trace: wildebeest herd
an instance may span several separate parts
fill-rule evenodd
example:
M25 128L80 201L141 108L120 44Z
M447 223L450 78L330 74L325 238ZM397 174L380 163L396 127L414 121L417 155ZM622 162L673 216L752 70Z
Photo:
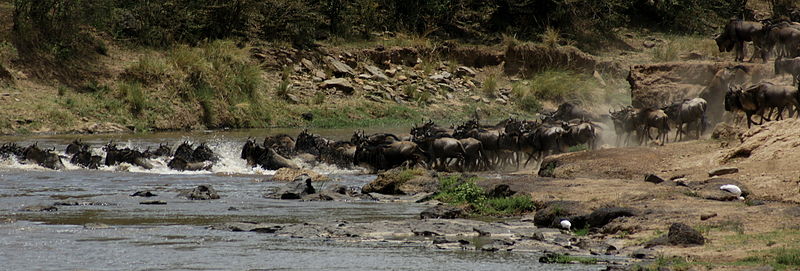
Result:
M779 58L794 58L800 56L800 23L788 21L776 21L766 20L758 22L733 19L728 22L724 27L722 33L717 36L715 40L720 52L725 52L734 51L736 61L743 61L747 53L747 47L745 42L753 42L755 51L750 60L752 62L753 58L760 57L764 62L768 61L771 56L775 55Z

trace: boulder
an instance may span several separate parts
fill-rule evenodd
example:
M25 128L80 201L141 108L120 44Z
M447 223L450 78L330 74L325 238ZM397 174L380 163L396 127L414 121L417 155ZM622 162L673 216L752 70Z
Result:
M450 219L461 218L465 216L464 210L461 208L451 206L443 205L438 205L426 209L421 212L420 217L422 219Z
M352 93L355 89L351 83L345 78L334 78L326 80L319 84L319 87L324 89L331 88L335 88L348 94Z
M621 207L607 207L603 208L600 208L587 215L570 218L574 228L582 228L587 226L594 228L601 228L615 219L621 217L626 217L635 216L637 212L634 209Z
M144 190L146 191L138 191L130 195L132 197L152 197L157 196L157 195L148 190Z
M512 196L518 192L513 190L512 190L509 185L505 184L498 184L493 187L486 193L488 197L497 198L511 197Z
M189 191L184 191L178 194L178 197L182 197L191 200L204 200L219 199L220 197L211 185L200 185Z
M456 76L461 77L467 76L471 77L475 77L477 74L474 69L465 66L461 66L456 69L455 74Z
M376 193L394 195L411 195L426 192L434 192L438 191L439 183L437 179L433 176L431 172L420 169L409 169L395 168L379 174L375 180L365 185L362 189L362 193Z
M308 169L302 169L288 168L284 167L277 170L271 179L273 181L278 181L289 182L294 180L303 175L310 177L312 181L330 181L329 177L323 174L318 173Z
M545 203L543 208L537 211L534 218L534 223L536 226L543 227L560 228L560 221L567 218L578 217L588 214L587 208L577 201L551 201ZM573 224L573 228L580 228L575 226Z
M709 171L708 173L709 177L726 175L731 174L737 173L739 171L737 167L721 167Z
M653 174L646 174L645 177L644 181L647 182L649 182L657 184L664 182L665 180L658 176Z
M681 223L674 223L670 226L668 234L645 243L645 247L648 248L661 245L685 246L704 245L705 239L700 232L685 224Z
M315 188L311 185L312 179L307 175L301 175L297 177L297 178L280 189L271 197L275 198L284 199L300 199L307 195L316 193Z
M440 83L438 82L443 82L447 79L449 79L452 75L448 72L444 71L446 72L439 73L429 77L429 79L435 82Z
M382 81L388 81L389 77L379 68L371 65L366 65L364 68L369 72L373 79L379 80Z
M346 64L329 56L322 58L326 64L332 71L335 76L355 76L356 72L352 68Z
M674 223L670 226L669 231L667 236L670 244L675 245L703 245L706 241L700 232L685 224L681 223Z

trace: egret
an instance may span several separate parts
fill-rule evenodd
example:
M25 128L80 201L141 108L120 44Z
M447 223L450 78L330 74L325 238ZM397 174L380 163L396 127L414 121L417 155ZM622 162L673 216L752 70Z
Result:
M568 220L565 219L560 221L560 226L568 231L570 231L571 226L571 222Z
M738 199L743 200L744 200L744 197L741 196L742 192L742 191L738 186L731 184L721 185L720 188L721 190L734 194Z

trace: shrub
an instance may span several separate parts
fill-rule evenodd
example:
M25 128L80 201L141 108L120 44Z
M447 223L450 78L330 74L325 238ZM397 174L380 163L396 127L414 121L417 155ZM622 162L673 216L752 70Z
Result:
M153 83L162 79L170 68L164 58L154 54L145 54L139 58L139 59L126 69L126 75L132 79L145 84Z
M485 79L483 82L482 89L483 94L488 97L495 97L498 85L497 79L497 75L494 73L490 73Z
M131 107L131 111L135 114L140 114L147 108L148 104L146 100L146 96L143 94L142 87L139 83L123 83L120 87L120 92L124 94L128 103Z

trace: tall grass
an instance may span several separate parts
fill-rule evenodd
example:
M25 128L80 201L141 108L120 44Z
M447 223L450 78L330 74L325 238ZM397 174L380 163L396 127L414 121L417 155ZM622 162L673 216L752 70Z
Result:
M602 91L602 87L591 76L570 71L560 70L547 70L534 75L528 80L529 88L520 88L516 90L518 97L524 97L527 95L532 95L539 100L548 100L560 103L561 102L570 101L589 102L593 101L596 93Z
M120 91L126 98L127 103L129 104L132 112L137 115L142 113L147 108L148 104L145 96L143 92L142 87L139 83L135 83L123 82L119 87Z
M137 81L144 83L152 83L161 79L162 79L171 68L167 63L164 58L153 53L148 53L143 55L135 62L130 66L126 68L126 75Z
M694 51L708 57L720 57L721 55L713 39L699 36L685 36L669 35L664 37L665 41L650 50L651 57L652 61L659 62L679 61L681 55Z
M494 98L496 95L497 90L498 86L498 75L495 73L489 73L483 82L482 89L481 89L483 94L488 97Z
M540 36L541 40L544 45L549 47L552 48L558 47L561 41L561 37L560 32L556 29L549 26L545 28L545 30Z

